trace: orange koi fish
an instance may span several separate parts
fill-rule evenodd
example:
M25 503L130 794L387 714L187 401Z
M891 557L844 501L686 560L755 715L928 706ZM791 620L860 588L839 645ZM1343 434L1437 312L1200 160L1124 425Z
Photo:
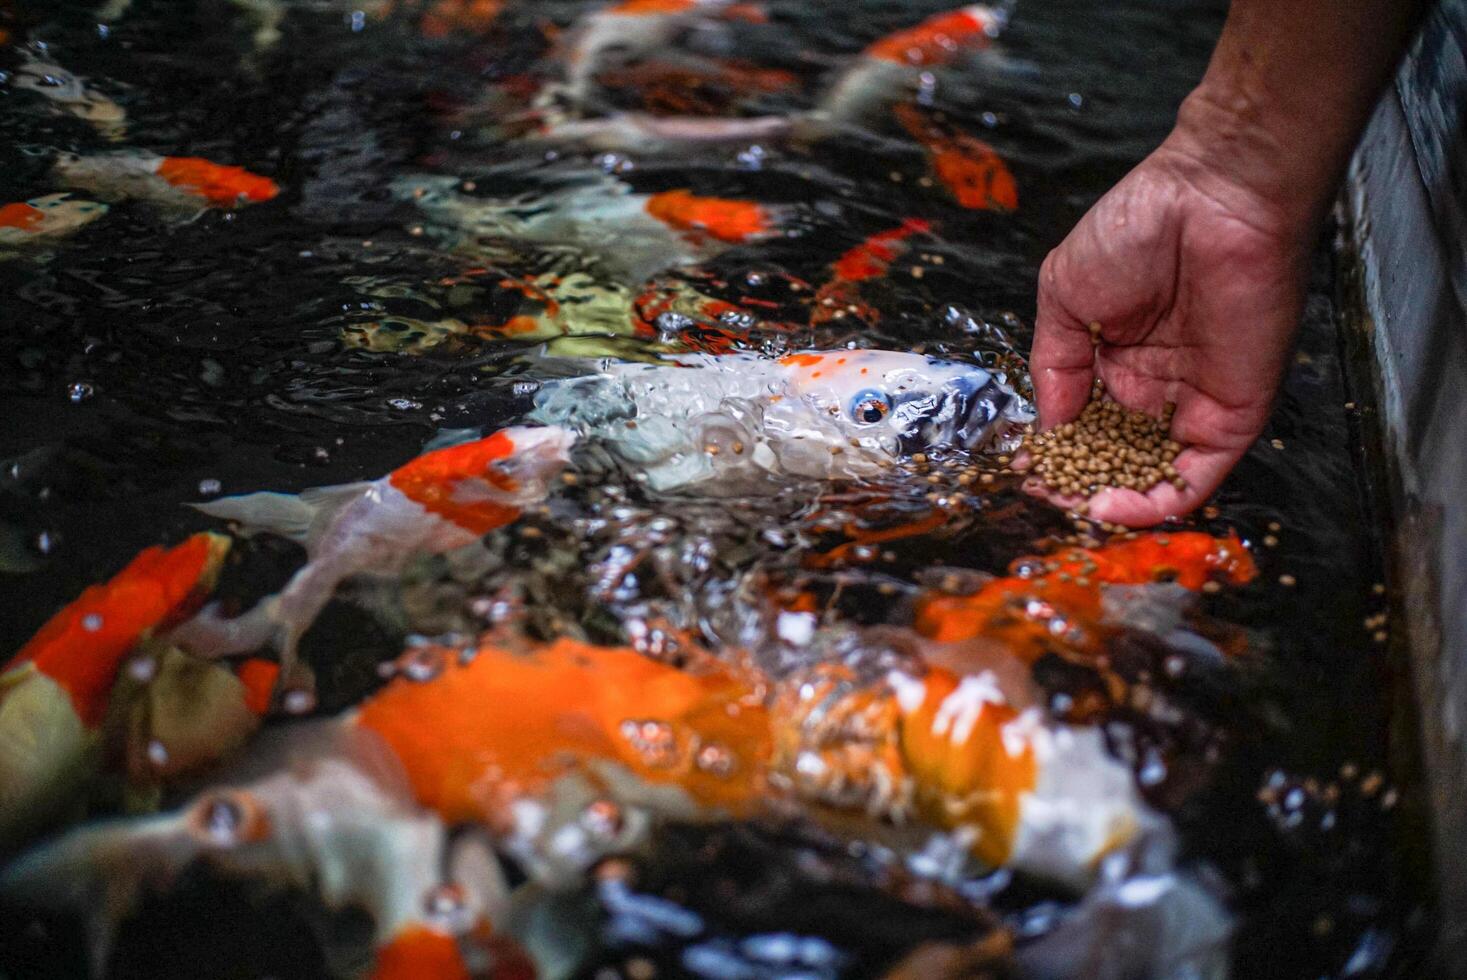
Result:
M273 642L288 675L294 667L297 643L342 581L358 574L392 574L414 555L447 551L473 543L491 530L517 520L522 508L543 499L549 482L566 463L575 436L565 429L509 427L483 439L426 453L378 480L310 490L298 495L255 493L194 505L205 514L241 523L248 531L264 531L288 537L306 546L308 560L279 594L264 600L248 613L233 620L219 617L213 606L172 632L171 640L206 657L253 651Z
M35 198L25 202L14 202L0 206L0 256L6 249L52 242L65 237L107 213L108 206L102 203L72 198L71 194L57 193Z
M105 198L118 199L137 198L183 210L195 210L201 206L229 208L272 200L280 191L274 181L235 166L220 165L198 157L164 157L140 151L120 151L115 153L90 156L62 155L53 169L58 178L69 185L84 188Z
M901 98L918 72L951 63L965 53L986 48L1002 29L1005 19L1001 12L982 5L970 5L932 17L915 26L898 31L874 42L840 75L821 102L822 111L835 120L855 121L871 115L876 108Z
M1011 211L1019 206L1016 184L1006 164L989 145L967 134L950 132L934 122L913 106L901 105L894 109L898 122L927 150L933 171L960 206L969 209Z
M678 231L706 235L723 242L740 243L756 240L772 233L775 222L769 209L750 201L693 195L686 188L654 194L646 200L646 209L649 214Z
M1256 565L1235 533L1219 539L1198 531L1141 535L1131 540L1120 540L1096 549L1068 548L1048 558L1025 558L1015 561L1011 576L992 580L967 597L929 593L919 601L914 627L923 635L940 642L954 642L983 637L999 640L1013 653L1029 663L1049 651L1087 655L1099 654L1104 636L1102 586L1172 582L1194 591L1210 581L1243 585L1256 575Z
M907 218L898 226L874 234L841 255L831 266L831 277L815 294L811 317L812 325L818 325L850 314L870 326L879 319L879 313L859 300L859 284L885 275L891 266L908 248L907 240L915 235L930 233L931 224L923 219Z
M109 695L123 660L141 641L186 617L211 590L231 541L226 536L198 533L173 548L148 547L106 584L89 587L78 598L54 615L0 672L0 852L48 817L78 789L107 710Z
M399 658L400 676L356 710L328 723L300 727L287 744L288 764L251 785L213 788L175 814L81 828L18 861L0 876L0 892L31 907L73 911L106 888L105 915L122 918L141 889L171 879L200 858L225 873L312 886L329 908L357 905L372 914L380 977L416 976L408 968L431 960L456 977L454 951L501 919L507 901L497 863L454 852L446 826L483 826L541 882L571 881L603 856L633 848L649 828L649 810L686 819L699 813L737 817L767 813L781 795L815 802L826 812L861 812L898 822L917 817L948 830L979 858L1080 888L1090 883L1101 858L1142 838L1164 840L1165 826L1141 801L1126 767L1107 753L1100 730L1053 724L1003 666L959 676L938 668L893 671L873 683L855 683L844 667L821 666L775 683L713 661L682 670L625 648L596 647L564 639L538 649L421 647Z
M738 61L719 61L708 64L647 61L600 73L596 79L602 87L621 91L635 99L646 112L661 116L714 116L732 113L738 97L750 93L769 93L787 91L796 87L799 81L794 74L777 69L762 68Z

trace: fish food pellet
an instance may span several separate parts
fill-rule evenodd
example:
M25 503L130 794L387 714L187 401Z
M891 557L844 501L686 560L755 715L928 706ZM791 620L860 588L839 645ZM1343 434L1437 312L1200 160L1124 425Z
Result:
M1027 437L1024 444L1030 456L1032 472L1051 490L1067 496L1089 497L1107 487L1132 489L1144 493L1161 484L1170 483L1180 491L1187 485L1173 463L1182 448L1168 436L1174 406L1168 403L1162 418L1156 419L1106 399L1103 383L1096 379L1089 402L1076 420Z

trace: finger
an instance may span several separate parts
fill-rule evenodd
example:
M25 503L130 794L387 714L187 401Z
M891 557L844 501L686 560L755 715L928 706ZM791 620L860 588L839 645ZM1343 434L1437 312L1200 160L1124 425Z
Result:
M1145 493L1119 488L1108 488L1095 495L1090 502L1089 512L1092 517L1130 527L1149 527L1167 520L1180 518L1205 503L1221 483L1242 454L1231 450L1193 447L1184 450L1174 463L1184 482L1184 487L1180 489L1169 483L1160 484Z
M1056 273L1057 253L1052 253L1041 268L1035 331L1030 364L1041 428L1047 428L1077 418L1089 398L1091 383L1095 375L1095 351L1087 326L1069 313L1059 296L1063 284Z

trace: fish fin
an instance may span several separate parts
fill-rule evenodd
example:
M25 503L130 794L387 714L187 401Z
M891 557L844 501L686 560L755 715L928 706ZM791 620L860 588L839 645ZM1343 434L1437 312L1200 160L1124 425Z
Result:
M270 492L262 492L233 496L188 506L208 515L240 524L242 534L270 533L287 538L308 547L316 534L342 506L359 496L371 485L368 481L308 489L298 495Z
M248 612L232 619L220 615L218 602L210 603L190 619L171 630L167 636L167 642L180 646L199 657L213 659L254 652L275 644L281 628L277 615L278 599L273 596L260 602Z
M188 504L193 508L205 514L242 525L241 533L246 536L261 532L274 534L305 544L316 515L315 508L296 495L271 492L260 492L223 498L215 501Z

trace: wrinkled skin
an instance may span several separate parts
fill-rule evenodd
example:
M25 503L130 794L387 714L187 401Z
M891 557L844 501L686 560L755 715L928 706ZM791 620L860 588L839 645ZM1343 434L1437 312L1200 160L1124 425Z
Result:
M1165 483L1144 494L1128 489L1105 489L1089 503L1093 517L1144 527L1195 509L1209 496L1262 430L1286 365L1302 307L1308 243L1250 191L1206 174L1183 147L1169 142L1102 198L1042 265L1032 367L1042 429L1076 418L1087 400L1095 376L1120 403L1159 416L1166 402L1176 403L1171 435L1186 447L1175 463L1187 484L1181 491ZM1101 323L1100 344L1093 345L1087 326L1094 321Z

